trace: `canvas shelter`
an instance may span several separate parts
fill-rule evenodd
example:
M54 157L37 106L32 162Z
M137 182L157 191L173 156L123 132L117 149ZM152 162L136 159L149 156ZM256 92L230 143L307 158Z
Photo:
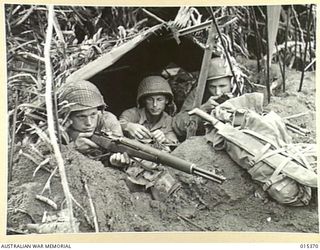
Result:
M140 81L146 76L153 74L160 74L162 70L170 64L174 64L189 72L200 70L204 49L203 45L190 36L189 33L208 27L209 22L177 31L173 31L168 24L164 23L152 27L140 33L132 39L113 48L108 52L95 60L89 63L68 77L67 82L73 82L81 79L88 80L95 84L100 90L104 97L110 111L119 116L122 111L136 105L137 88Z

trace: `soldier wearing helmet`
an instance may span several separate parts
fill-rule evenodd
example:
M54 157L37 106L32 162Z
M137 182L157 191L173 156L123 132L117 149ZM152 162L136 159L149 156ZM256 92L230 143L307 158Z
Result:
M160 143L168 143L177 142L177 138L172 128L172 117L165 111L169 108L174 106L173 99L173 94L168 82L162 76L148 76L140 82L137 93L137 106L124 111L119 118L122 129L126 136L141 140L148 139L154 139Z
M199 108L205 111L209 112L213 110L218 104L219 106L218 100L223 96L231 96L231 80L232 74L228 64L226 60L219 58L212 58L210 64L207 79L205 91L201 107ZM181 139L185 138L187 129L190 119L190 118L187 112L191 110L193 107L196 93L196 89L193 89L187 97L180 111L173 119L173 128L175 132Z
M106 106L102 95L97 87L89 81L82 80L77 82L65 84L61 89L61 92L59 96L60 104L66 111L68 120L65 126L66 128L66 132L69 138L69 142L73 142L77 150L85 154L89 154L93 151L99 148L96 144L89 139L94 132L103 132L112 134L118 136L122 136L123 134L120 124L115 115L105 110ZM129 163L129 157L124 154L117 153L110 156L109 162L113 165L118 166Z
M143 78L138 87L136 100L137 106L124 111L119 118L125 136L137 139L145 143L158 142L155 145L163 150L170 151L170 148L165 144L177 143L177 138L172 128L172 117L167 113L170 112L170 108L174 106L173 99L173 94L169 84L163 77L154 75ZM133 163L127 170L128 178L126 180L130 189L138 189L150 190L152 197L157 200L164 200L175 191L179 189L180 185L174 177L162 166L146 160L139 160L139 164Z

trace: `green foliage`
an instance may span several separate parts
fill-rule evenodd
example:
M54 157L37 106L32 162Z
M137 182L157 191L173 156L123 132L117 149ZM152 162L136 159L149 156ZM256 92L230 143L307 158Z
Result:
M130 39L146 28L159 23L159 20L164 20L173 32L179 29L202 23L211 18L208 11L205 7L186 7L182 8L170 7L149 8L135 7L68 6L55 6L55 31L51 49L51 59L55 81L54 85L57 90L69 75L114 47ZM38 126L45 122L46 114L45 110L39 110L39 106L43 108L45 74L43 54L47 24L47 7L40 5L29 5L5 4L5 11L8 76L8 107L10 116L15 105L13 98L17 90L19 96L17 105L19 105L17 124L17 129L21 129L25 124L30 122ZM247 58L260 58L265 55L266 47L265 21L266 9L262 6L221 6L213 8L227 51L223 49L221 39L217 37L214 52L217 56L227 53L235 64L238 81L243 81L244 75L241 65L237 65L234 58L240 55ZM287 18L289 18L288 45L285 62L287 66L300 68L306 39L307 11L307 5L282 6L281 17L277 39L278 49L274 54L273 61L279 60L277 54L283 55L285 38L284 34ZM307 61L310 69L314 68L315 54L315 45L312 41L310 48L307 52ZM193 38L200 44L205 44L207 31L200 31L192 34ZM312 14L311 41L315 39L315 16L316 8L314 4ZM153 17L145 13L144 8L160 18ZM256 50L259 43L261 48L260 52ZM293 10L289 13L289 8Z

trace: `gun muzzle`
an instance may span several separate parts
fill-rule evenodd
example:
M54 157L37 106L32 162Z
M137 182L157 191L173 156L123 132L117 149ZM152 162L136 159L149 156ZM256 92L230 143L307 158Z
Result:
M226 178L222 176L216 174L212 172L199 168L194 165L193 167L192 165L192 172L196 175L203 177L203 178L211 180L220 184L224 181L226 180Z

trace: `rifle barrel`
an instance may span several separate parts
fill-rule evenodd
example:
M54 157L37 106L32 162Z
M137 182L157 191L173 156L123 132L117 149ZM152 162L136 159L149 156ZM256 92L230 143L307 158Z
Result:
M173 168L189 174L195 174L204 178L220 183L226 179L213 173L200 168L195 166L195 164L168 153L152 147L150 145L144 144L135 140L123 137L119 137L111 138L106 136L94 134L91 138L91 140L101 147L110 152L114 152L127 153L131 157L136 157L153 162L169 166Z
M197 167L194 167L193 169L193 173L200 176L205 178L208 179L212 180L216 182L221 183L226 180L226 178L222 176L218 175L214 173Z

